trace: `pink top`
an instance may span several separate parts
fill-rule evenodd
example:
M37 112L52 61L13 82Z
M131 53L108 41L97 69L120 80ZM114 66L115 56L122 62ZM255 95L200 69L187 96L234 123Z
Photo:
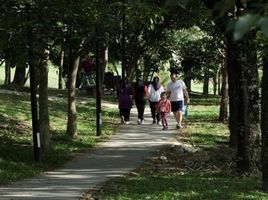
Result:
M157 102L156 111L160 113L161 112L169 113L171 110L171 104L169 99L167 99L164 101L160 99L158 103Z

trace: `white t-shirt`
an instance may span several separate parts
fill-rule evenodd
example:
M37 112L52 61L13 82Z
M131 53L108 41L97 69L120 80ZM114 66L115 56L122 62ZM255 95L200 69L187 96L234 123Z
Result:
M164 89L161 85L160 88L157 90L156 91L151 83L148 88L149 100L152 102L158 102L160 99L161 94L164 90Z
M170 101L183 101L184 99L183 90L187 89L186 88L186 86L184 82L185 81L179 80L175 81L177 82L172 82L172 81L168 83L167 87L167 91L170 92Z

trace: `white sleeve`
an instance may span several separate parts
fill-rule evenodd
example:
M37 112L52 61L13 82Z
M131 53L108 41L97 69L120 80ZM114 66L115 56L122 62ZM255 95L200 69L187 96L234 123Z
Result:
M168 83L166 89L169 93L170 90L170 83Z
M152 84L151 86L151 83L148 87L148 93L150 96L151 90Z

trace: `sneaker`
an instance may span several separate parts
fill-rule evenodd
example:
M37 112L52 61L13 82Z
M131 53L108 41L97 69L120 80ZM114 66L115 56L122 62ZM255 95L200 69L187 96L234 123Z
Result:
M176 127L178 129L182 129L184 127L181 125L177 124Z
M121 123L125 123L124 116L121 116Z
M157 121L157 125L160 125L160 121Z
M145 123L144 122L144 120L141 120L141 124Z
M168 128L168 126L164 126L162 130L167 130Z
M138 126L139 124L140 126L142 122L139 118L137 121Z
M156 122L155 118L152 123L155 124Z
M130 121L125 121L125 124L130 124Z

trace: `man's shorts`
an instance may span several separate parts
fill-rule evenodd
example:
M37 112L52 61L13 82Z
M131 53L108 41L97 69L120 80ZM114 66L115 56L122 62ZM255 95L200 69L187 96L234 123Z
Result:
M182 111L184 103L182 102L184 101L172 101L171 104L171 111L174 112Z

